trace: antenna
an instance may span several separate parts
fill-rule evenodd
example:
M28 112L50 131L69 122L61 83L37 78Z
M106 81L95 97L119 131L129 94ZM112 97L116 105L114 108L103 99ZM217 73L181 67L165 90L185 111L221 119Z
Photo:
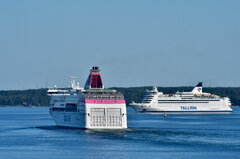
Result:
M73 89L80 89L79 82L76 82L76 77L74 76L70 76L70 87Z
M45 87L46 88L48 88L48 80L46 80Z

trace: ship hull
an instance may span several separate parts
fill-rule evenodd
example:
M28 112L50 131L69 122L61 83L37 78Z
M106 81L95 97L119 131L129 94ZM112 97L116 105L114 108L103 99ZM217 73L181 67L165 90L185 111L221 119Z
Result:
M233 112L231 111L139 111L139 113L154 114L228 114Z
M50 113L53 119L57 126L68 127L81 128L85 128L85 115L81 113L73 112L59 112L53 111L51 112L50 110Z
M85 112L74 112L56 111L52 111L50 108L50 113L57 126L70 127L76 128L97 129L126 129L127 127L126 107L125 104L107 104L109 105L103 104L96 104L92 103L90 104L86 104L85 107Z
M168 114L218 114L231 113L232 111L231 107L226 105L219 105L215 104L211 105L192 105L189 103L190 104L180 105L170 105L172 104L166 105L161 105L145 106L140 104L136 105L131 105L131 106L136 112L143 113L147 113Z

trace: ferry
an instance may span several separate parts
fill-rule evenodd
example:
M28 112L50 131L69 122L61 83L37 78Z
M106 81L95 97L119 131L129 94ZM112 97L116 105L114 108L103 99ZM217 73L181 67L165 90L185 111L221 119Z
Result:
M84 88L81 88L74 78L70 83L70 87L66 89L59 89L55 88L53 89L49 89L47 93L51 97L50 104L50 113L57 126L71 127L91 129L123 129L127 128L127 120L126 103L123 94L115 90L109 89L104 88L101 76L99 67L92 67Z
M230 99L227 97L221 97L217 95L202 92L202 82L199 82L193 89L191 92L179 92L179 91L174 94L163 94L163 92L159 92L157 88L158 87L153 87L153 89L151 90L147 90L140 103L136 103L134 102L130 103L130 105L136 112L143 113L149 113L172 114L179 114L186 113L184 114L201 113L227 113L232 112Z

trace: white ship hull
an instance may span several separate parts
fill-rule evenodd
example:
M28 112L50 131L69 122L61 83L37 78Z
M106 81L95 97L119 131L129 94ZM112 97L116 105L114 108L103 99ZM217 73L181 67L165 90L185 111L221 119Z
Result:
M55 111L50 111L50 113L57 126L70 127L80 128L93 129L122 129L127 128L127 126L126 109L125 104L120 104L108 105L108 108L106 108L106 105L100 104L99 103L96 107L96 104L86 104L86 113L76 112Z
M70 127L81 128L85 128L85 115L81 113L73 112L59 112L53 111L55 112L50 112L51 115L57 126Z
M168 105L160 105L148 107L145 107L141 105L131 105L135 110L136 111L140 113L150 113L169 114L197 114L222 113L228 113L232 112L232 111L231 107L227 106L228 107L222 107L210 105L193 105L189 104L181 105L176 105L170 104Z

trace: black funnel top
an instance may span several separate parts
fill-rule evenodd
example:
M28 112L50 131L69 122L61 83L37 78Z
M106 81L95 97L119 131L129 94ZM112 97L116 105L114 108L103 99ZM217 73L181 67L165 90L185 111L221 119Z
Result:
M203 82L199 82L196 86L197 87L202 87Z

